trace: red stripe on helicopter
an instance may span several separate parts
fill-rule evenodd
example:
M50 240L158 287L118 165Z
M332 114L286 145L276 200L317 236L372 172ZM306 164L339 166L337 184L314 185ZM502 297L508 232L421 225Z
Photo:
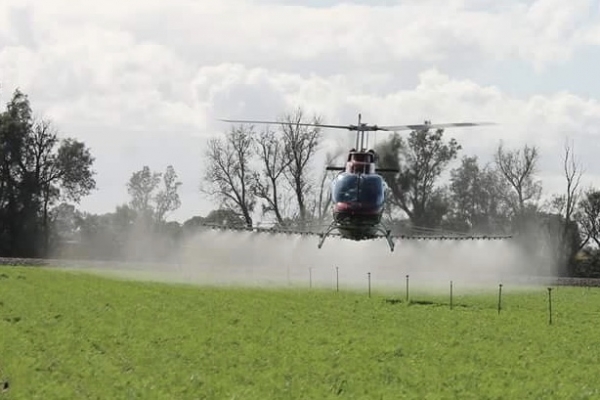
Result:
M381 207L374 206L370 205L363 205L362 203L348 202L339 202L334 205L334 210L335 212L363 214L373 215L377 214L381 212Z

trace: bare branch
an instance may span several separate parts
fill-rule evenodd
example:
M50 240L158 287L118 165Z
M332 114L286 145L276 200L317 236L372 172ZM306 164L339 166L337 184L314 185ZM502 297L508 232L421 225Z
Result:
M580 195L579 191L578 191L582 174L581 168L571 152L571 148L567 142L565 142L565 153L563 159L563 167L567 185L566 190L566 197L564 213L565 221L570 222L572 216Z
M516 195L515 201L509 198L506 199L512 204L513 212L516 214L523 212L528 202L536 202L539 198L541 194L541 183L533 178L537 172L538 152L536 147L530 147L526 145L521 149L510 151L505 151L502 142L498 146L495 158L495 162L503 176L514 190Z
M222 202L223 206L242 215L247 225L252 226L252 219L251 215L256 202L256 197L251 189L252 185L253 173L250 167L250 162L254 154L252 144L253 127L241 127L233 128L226 134L225 139L215 138L209 140L206 155L208 164L204 179L208 183L207 187L200 188L203 192Z
M286 154L284 142L276 137L274 132L267 128L254 143L255 150L263 165L262 172L254 171L252 178L252 188L253 192L257 197L266 201L267 205L263 207L263 213L273 212L278 223L282 225L285 214L281 199L281 178L286 170L292 162L292 158Z
M306 197L313 189L313 182L308 170L308 164L317 150L320 143L321 135L321 130L317 127L309 127L297 125L301 123L305 122L303 109L299 108L292 114L285 115L282 122L282 129L285 153L291 158L291 162L287 166L284 173L287 180L293 189L297 202L299 217L302 223L306 222L308 217ZM321 119L316 116L312 118L312 123L320 123Z

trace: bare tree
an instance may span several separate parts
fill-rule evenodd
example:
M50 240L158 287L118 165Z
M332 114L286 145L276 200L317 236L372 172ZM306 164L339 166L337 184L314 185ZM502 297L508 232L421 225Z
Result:
M320 143L321 135L321 129L318 127L310 127L299 125L302 123L306 123L304 111L299 107L295 112L285 115L282 121L282 128L284 147L286 155L291 158L290 162L287 166L284 173L287 180L291 186L296 198L300 220L303 225L308 219L308 211L306 199L309 194L314 190L314 183L311 177L309 169L309 163L316 152ZM309 123L320 123L321 118L314 116Z
M558 218L558 222L554 224L548 224L547 227L552 228L548 233L554 244L553 247L555 257L558 262L561 269L566 270L566 269L577 252L587 244L588 238L582 241L577 228L577 223L574 221L576 209L579 201L580 193L579 187L582 174L582 169L573 155L572 149L566 141L565 143L563 161L563 171L566 183L565 193L553 196L550 206L550 211L555 213Z
M218 138L209 139L206 155L208 163L204 179L208 185L200 190L222 202L222 207L237 212L241 215L248 226L252 226L252 214L256 201L256 197L252 190L253 176L250 163L254 153L252 144L254 132L252 126L247 127L242 125L236 128L232 127L224 139Z
M276 137L276 133L267 128L254 143L255 150L262 163L262 171L254 171L252 175L252 189L257 198L265 200L267 204L263 206L263 213L273 213L278 223L283 224L285 215L282 202L281 178L293 159L286 153L284 142Z
M566 142L564 148L565 152L563 158L563 171L566 181L566 190L564 194L554 196L551 205L552 209L563 217L567 223L571 221L581 194L579 188L582 172L581 166L578 163L573 155L571 146Z
M515 214L521 214L525 209L527 202L534 202L538 200L541 194L541 185L540 181L534 179L536 172L538 157L538 151L536 147L530 147L527 145L522 149L510 151L506 151L501 141L498 147L495 157L495 162L503 176L514 190L516 196L508 196L507 200L511 206Z

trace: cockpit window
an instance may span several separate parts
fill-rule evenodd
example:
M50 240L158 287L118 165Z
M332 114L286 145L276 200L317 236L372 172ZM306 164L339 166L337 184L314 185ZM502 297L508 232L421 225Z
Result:
M382 178L377 175L363 175L341 174L333 181L332 188L332 197L334 202L358 202L368 204L374 204L379 205L383 203L384 197L384 183Z
M371 149L371 151L365 153L359 152L350 152L348 156L348 161L355 161L360 162L371 163L375 161L374 158L375 153Z
M340 175L332 182L332 195L334 202L353 202L357 201L358 197L358 175Z

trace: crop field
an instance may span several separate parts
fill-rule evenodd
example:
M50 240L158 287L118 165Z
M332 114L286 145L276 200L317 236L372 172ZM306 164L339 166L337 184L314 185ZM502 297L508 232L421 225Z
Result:
M448 293L413 292L408 303L401 289L395 292L339 291L327 289L202 287L115 279L82 272L30 267L0 267L0 383L0 399L81 399L88 398L125 399L401 399L553 399L591 399L600 397L598 367L600 360L600 289L555 287L552 292L552 325L549 321L548 292L545 286L529 290L502 288L502 311L498 312L498 289L483 293L455 293L451 310Z

